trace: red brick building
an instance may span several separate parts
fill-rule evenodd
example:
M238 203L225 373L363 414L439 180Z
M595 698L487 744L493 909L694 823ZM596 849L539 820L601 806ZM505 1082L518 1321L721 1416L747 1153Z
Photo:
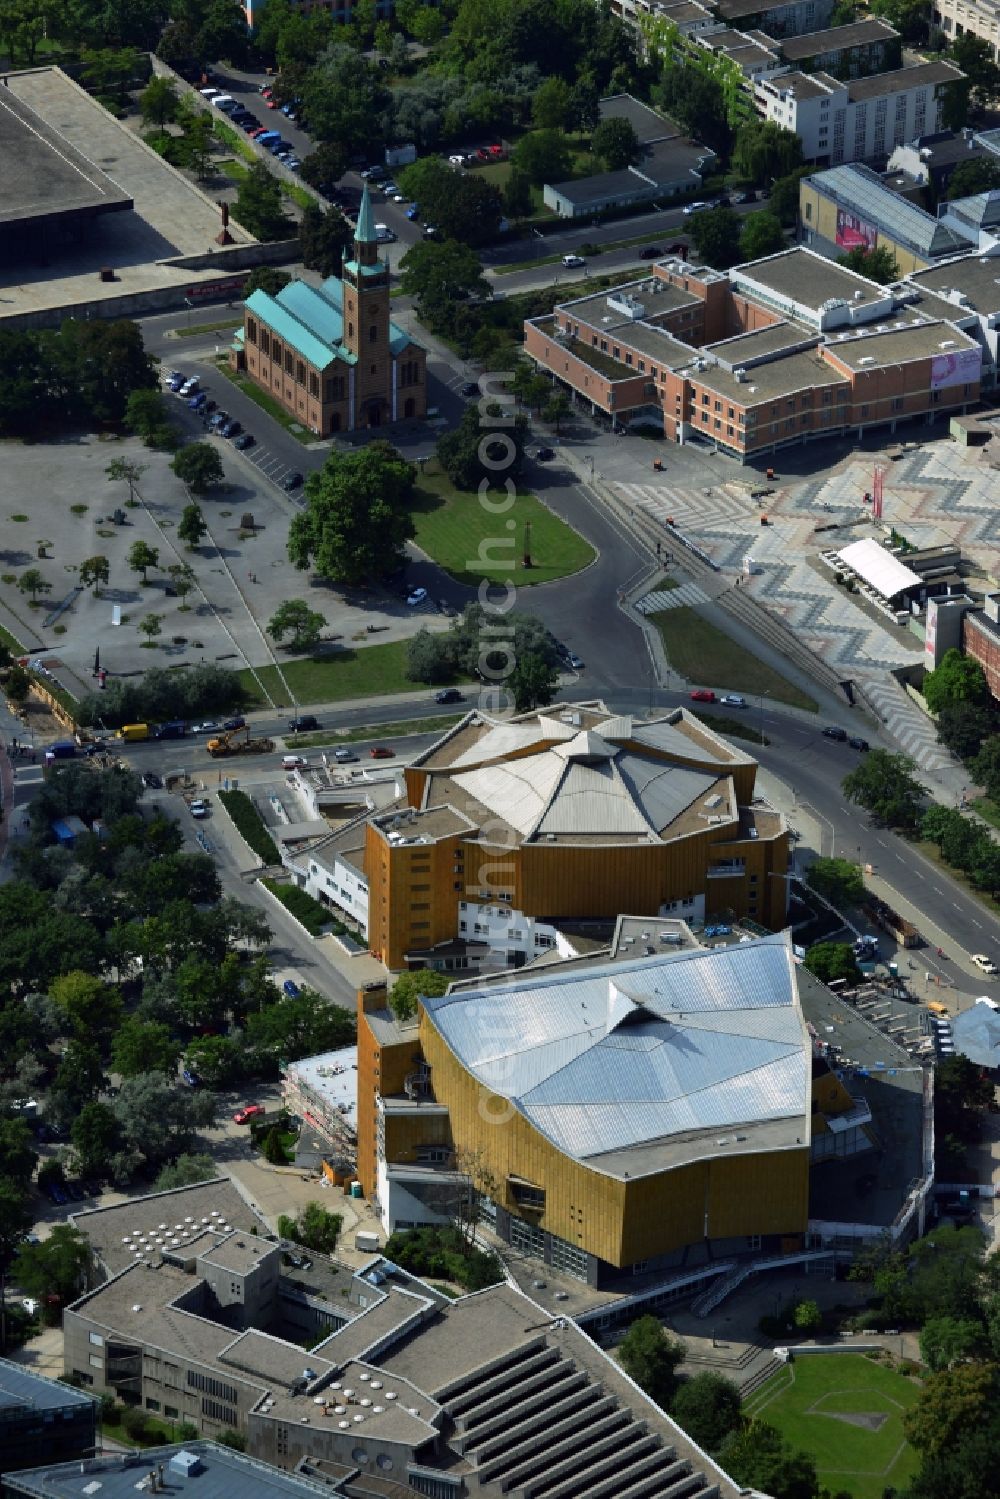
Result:
M966 654L974 658L981 665L991 693L996 700L1000 701L1000 594L988 594L985 600L984 609L967 612L963 619L963 647Z

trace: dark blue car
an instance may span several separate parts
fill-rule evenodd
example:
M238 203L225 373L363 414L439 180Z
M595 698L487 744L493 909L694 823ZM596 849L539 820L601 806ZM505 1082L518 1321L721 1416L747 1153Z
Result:
M283 984L283 991L288 997L295 998L299 997L301 992L299 987L292 979L286 979Z

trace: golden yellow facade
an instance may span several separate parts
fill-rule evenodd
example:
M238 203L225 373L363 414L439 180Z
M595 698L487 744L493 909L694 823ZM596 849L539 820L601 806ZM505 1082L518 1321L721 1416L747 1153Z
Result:
M799 206L801 223L808 234L815 234L832 245L837 244L837 227L838 205L812 184L808 178L800 182L800 201ZM872 224L876 232L876 247L885 249L896 259L900 275L929 268L933 262L922 258Z

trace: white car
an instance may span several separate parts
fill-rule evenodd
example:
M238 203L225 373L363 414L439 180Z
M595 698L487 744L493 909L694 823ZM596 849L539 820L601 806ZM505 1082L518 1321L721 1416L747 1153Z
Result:
M699 200L686 205L683 209L683 215L688 216L704 209L708 208L709 204L705 201Z
M386 183L382 184L381 190L386 198L394 198L399 191L398 186L391 181Z
M744 709L748 706L746 700L743 696L736 694L726 694L720 697L720 703L733 707Z
M971 961L983 972L990 975L996 975L998 971L996 964L986 955L981 953L972 955Z
M196 377L190 377L180 388L179 395L183 398L189 397L197 393L199 389L199 379Z
M189 811L193 818L200 819L207 817L210 809L209 803L206 799L198 798L189 803Z
M585 266L586 263L584 258L577 254L567 254L562 257L562 265L567 268L579 268Z
M449 164L456 166L463 166L465 163L465 155L461 153L456 153L449 156L448 159Z
M199 90L200 95L206 99L211 100L218 96L222 95L223 91L213 86L209 86Z
M358 757L353 751L345 747L335 748L334 757L336 761L342 763L355 761Z
M191 734L206 734L219 732L221 728L220 723L208 721L200 724L192 725Z
M418 587L407 595L406 602L409 607L416 607L425 601L428 597L426 588Z
M407 201L406 195L400 192L396 192L391 196L394 203L401 204Z

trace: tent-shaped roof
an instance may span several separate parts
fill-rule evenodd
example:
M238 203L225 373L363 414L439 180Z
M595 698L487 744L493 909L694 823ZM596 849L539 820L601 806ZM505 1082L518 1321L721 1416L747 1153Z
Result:
M837 553L839 559L886 599L891 599L907 589L921 585L923 579L871 537L849 544Z

